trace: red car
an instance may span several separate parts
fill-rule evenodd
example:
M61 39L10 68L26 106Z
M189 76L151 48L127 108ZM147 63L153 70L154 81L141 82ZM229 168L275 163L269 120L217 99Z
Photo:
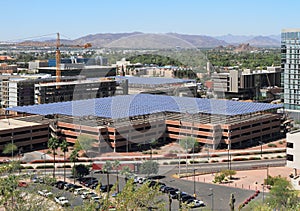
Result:
M18 187L27 187L29 185L25 182L22 181L18 183Z

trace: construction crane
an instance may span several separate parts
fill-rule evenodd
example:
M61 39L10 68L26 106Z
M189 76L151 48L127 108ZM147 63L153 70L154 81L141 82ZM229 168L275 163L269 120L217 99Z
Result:
M60 66L61 60L60 45L60 34L58 33L57 32L56 48L56 81L57 83L61 82L61 71ZM56 87L59 88L59 86Z
M57 33L56 46L56 81L57 83L61 82L61 68L60 70L61 62L61 57L60 48L61 46L70 47L79 47L88 48L92 47L91 43L87 43L82 46L83 45L61 45L60 40L60 33ZM55 87L58 89L61 87L58 85Z

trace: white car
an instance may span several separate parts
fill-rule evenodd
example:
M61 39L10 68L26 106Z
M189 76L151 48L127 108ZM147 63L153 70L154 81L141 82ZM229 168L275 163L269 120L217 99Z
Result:
M67 200L66 197L56 197L54 198L56 203L60 204L62 206L68 206L69 204L68 198Z
M84 191L88 191L84 188L77 188L79 189L75 189L74 192L75 195L81 195Z
M84 191L83 193L82 191L81 198L83 199L87 199L88 197L88 196L92 193L88 191Z
M206 206L204 202L200 200L195 199L188 204L190 204L192 208L201 207L202 207Z
M39 190L38 193L39 194L42 196L48 197L54 194L51 193L53 192L51 192L47 190Z

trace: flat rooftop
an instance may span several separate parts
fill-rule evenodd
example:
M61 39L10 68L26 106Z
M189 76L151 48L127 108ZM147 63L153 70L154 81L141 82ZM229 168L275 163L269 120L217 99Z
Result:
M1 130L5 130L12 129L21 128L25 126L30 126L41 125L40 123L30 122L18 120L10 118L8 119L1 119L0 122L0 132Z
M156 85L173 84L177 84L190 83L194 82L193 83L197 82L193 79L181 79L173 78L155 77L140 77L122 76L117 76L114 78L119 79L126 79L128 80L128 84L131 85L135 84L138 85Z
M196 114L200 113L212 115L233 116L244 115L272 110L282 108L283 104L276 104L258 103L223 100L197 98L185 97L178 97L162 95L140 94L135 95L124 95L111 97L82 100L63 102L26 106L21 106L5 109L9 111L15 111L21 113L44 115L51 115L56 114L79 117L91 116L114 119L119 119L144 115L167 112L175 113Z

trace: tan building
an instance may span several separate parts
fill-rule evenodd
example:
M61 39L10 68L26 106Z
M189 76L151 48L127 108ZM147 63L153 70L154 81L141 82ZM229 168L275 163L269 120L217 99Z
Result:
M41 116L37 117L31 117L31 120L35 119L33 118L39 119L40 124L37 121L28 121L28 118L24 119L25 118L11 119L13 118L7 119L0 119L0 150L2 151L4 146L9 143L15 144L19 149L22 148L22 151L28 151L33 149L37 147L41 147L41 145L47 146L47 142L49 138L49 121L41 121Z
M267 70L251 70L247 69L242 71L243 70L231 70L227 73L212 73L213 88L212 90L214 94L220 98L224 98L229 99L233 98L246 99L252 99L260 96L260 89L267 88L271 89L275 87L281 87L281 78L282 72L280 67L267 67Z
M247 103L243 102L180 97L175 97L159 95L140 94L136 95L119 96L108 98L100 98L92 100L56 103L55 104L39 105L12 108L7 110L23 113L43 114L49 116L54 116L48 121L55 120L56 126L51 128L53 134L74 144L78 136L85 134L90 136L98 141L94 148L98 151L106 150L121 151L132 149L137 149L139 145L147 145L153 139L163 142L169 142L176 141L185 137L193 137L202 145L213 148L226 148L229 146L233 148L242 148L253 145L258 145L260 141L266 142L277 139L282 136L281 131L281 115L276 112L282 105L277 105L257 103Z

